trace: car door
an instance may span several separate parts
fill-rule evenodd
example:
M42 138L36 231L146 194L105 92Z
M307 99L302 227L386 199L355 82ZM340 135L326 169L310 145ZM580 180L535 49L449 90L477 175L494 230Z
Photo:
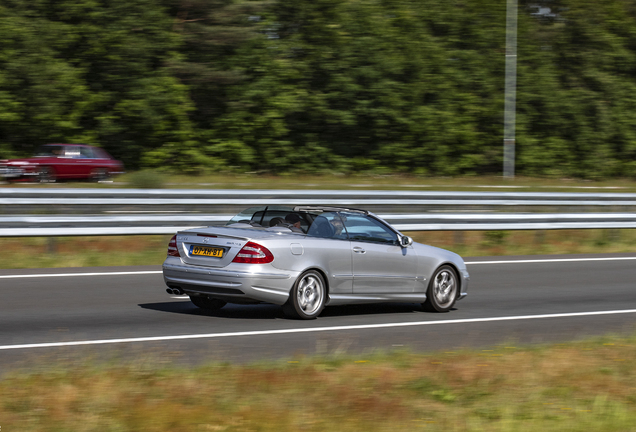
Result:
M417 256L413 247L411 246L405 248L399 245L397 233L381 221L363 213L341 212L344 222L345 228L351 244L353 267L353 293L358 294L381 293L408 293L415 291L417 271Z
M75 167L76 173L78 178L90 178L93 170L99 167L99 159L97 159L93 149L87 146L78 146L79 153L74 157L76 165Z
M41 166L50 168L54 177L58 179L66 179L70 178L72 171L72 167L71 165L72 161L70 157L66 155L66 147L63 145L47 145L42 146L38 154L42 158L38 161Z
M71 145L65 147L65 153L68 163L68 169L67 174L68 178L76 179L83 178L88 178L93 164L94 166L94 158L93 153L89 148L81 146Z
M59 156L56 163L57 168L56 169L58 178L69 179L75 179L80 177L81 164L79 159L80 155L79 149L75 146L68 146L64 146L63 155Z
M334 294L352 294L353 288L352 255L350 243L345 233L335 227L340 218L336 212L325 212L315 218L307 232L307 236L305 256L309 262L317 263L322 268L326 270L329 286L329 291Z

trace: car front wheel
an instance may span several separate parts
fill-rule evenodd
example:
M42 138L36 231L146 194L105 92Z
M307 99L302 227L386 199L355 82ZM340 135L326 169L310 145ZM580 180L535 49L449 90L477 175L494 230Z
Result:
M437 269L434 274L429 283L426 301L422 304L425 310L435 312L445 312L451 309L456 300L459 289L459 284L457 275L453 268L447 265L444 265Z
M92 180L96 182L100 182L108 180L110 176L108 170L104 168L96 168L91 171L91 176Z
M309 270L301 275L295 283L291 291L289 299L283 307L285 313L288 317L300 319L315 319L322 311L325 305L326 297L326 285L321 274L314 270Z

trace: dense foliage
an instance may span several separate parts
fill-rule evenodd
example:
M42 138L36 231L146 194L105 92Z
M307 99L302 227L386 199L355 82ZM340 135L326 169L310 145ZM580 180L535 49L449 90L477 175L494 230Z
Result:
M87 142L100 145L125 162L127 168L156 167L185 172L229 170L276 172L403 172L426 175L498 174L502 168L504 70L506 1L502 0L297 0L292 2L277 0L5 0L0 3L0 158L27 155L38 145L48 142ZM582 0L520 1L517 106L517 173L531 175L590 177L635 176L636 162L636 4L631 0ZM550 14L536 14L540 4L550 8Z

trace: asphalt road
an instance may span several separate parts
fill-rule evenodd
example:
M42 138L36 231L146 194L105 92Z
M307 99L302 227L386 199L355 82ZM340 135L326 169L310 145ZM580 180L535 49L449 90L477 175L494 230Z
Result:
M476 258L467 259L471 280L468 297L457 303L455 310L442 314L424 312L415 304L384 304L330 307L315 321L286 320L280 307L268 305L229 305L215 313L205 313L183 298L167 295L159 266L137 267L16 270L0 270L0 367L19 366L62 360L67 361L138 359L193 364L210 361L250 362L262 360L290 361L301 356L347 353L362 358L370 352L404 347L416 351L454 350L468 347L486 349L494 346L566 341L610 333L633 334L636 322L636 255L585 255Z

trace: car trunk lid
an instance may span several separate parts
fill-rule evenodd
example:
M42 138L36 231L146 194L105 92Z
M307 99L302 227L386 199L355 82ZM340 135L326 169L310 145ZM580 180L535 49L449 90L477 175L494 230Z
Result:
M176 245L182 260L185 264L219 268L224 267L230 264L239 252L248 242L253 241L257 242L259 238L270 237L272 233L267 233L254 229L237 229L222 227L209 227L189 230L177 233Z

